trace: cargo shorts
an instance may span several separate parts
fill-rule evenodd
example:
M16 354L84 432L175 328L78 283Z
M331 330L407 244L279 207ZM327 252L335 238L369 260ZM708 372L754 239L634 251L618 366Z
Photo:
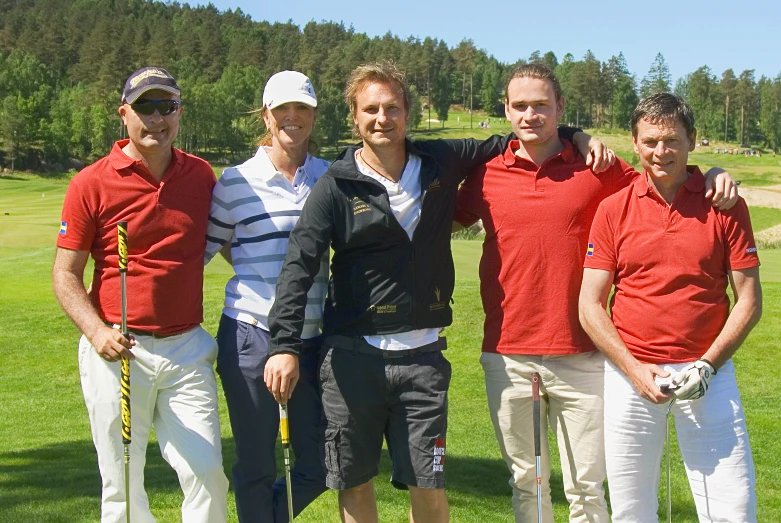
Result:
M443 490L447 423L447 394L451 376L451 365L441 352L446 346L445 339L419 348L402 351L384 351L373 347L360 338L333 336L325 339L319 374L325 420L324 427L326 483L330 489L345 490L362 485L378 474L383 438L387 441L393 469L391 481L396 488L405 489L409 486Z

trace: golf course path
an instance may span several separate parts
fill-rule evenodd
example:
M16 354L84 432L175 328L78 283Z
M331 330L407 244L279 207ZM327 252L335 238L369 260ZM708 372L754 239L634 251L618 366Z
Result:
M775 186L753 187L745 187L741 186L739 192L749 206L755 206L772 207L781 209L781 185L773 185Z

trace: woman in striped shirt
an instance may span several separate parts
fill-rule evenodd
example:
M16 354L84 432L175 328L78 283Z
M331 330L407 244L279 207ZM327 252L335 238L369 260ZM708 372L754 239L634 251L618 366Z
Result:
M275 448L279 422L278 405L264 384L264 368L268 354L268 313L274 301L276 282L288 245L288 237L315 182L327 170L329 163L310 154L314 142L310 138L316 119L317 98L310 80L298 71L283 71L271 76L265 87L261 112L267 131L255 156L238 166L226 169L214 188L207 234L207 263L219 250L233 266L235 274L227 283L225 301L217 337L219 348L217 366L228 406L236 450L236 460L232 472L239 522L287 522L288 518L285 480L276 476ZM327 488L320 453L321 441L320 422L321 408L316 375L321 341L320 331L328 278L328 259L326 254L308 299L304 331L307 346L299 358L299 378L289 402L291 444L296 458L292 473L293 506L296 515Z

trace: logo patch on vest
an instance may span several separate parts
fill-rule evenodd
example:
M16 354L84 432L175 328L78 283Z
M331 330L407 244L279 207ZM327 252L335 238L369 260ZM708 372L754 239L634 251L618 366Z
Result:
M429 192L441 189L440 179L434 179L430 184L427 189L428 193Z
M434 290L434 294L436 298L436 301L430 304L430 311L434 311L439 310L446 308L447 303L441 301L441 291L437 286Z
M397 305L371 305L370 308L371 311L377 314L392 314L397 312Z
M360 214L364 212L371 211L371 207L365 202L356 196L351 199L350 202L352 204L354 216Z

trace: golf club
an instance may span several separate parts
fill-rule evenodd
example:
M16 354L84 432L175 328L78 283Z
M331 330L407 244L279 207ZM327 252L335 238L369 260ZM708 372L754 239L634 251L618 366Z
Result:
M667 483L667 516L668 523L672 523L672 514L671 491L671 463L670 440L669 422L670 418L670 412L676 399L672 399L666 411L666 443L665 447L666 455Z
M289 447L289 430L287 405L282 403L279 405L280 413L280 428L281 440L283 448L286 484L287 492L287 498L289 521L292 523L294 519L293 512L291 473Z
M129 447L131 443L130 385L130 376L129 361L126 356L122 356L120 366L120 405L122 429L122 438L124 449L124 469L126 512L126 522L130 523L130 490L129 485L130 477L129 466L130 462ZM118 225L118 262L120 274L121 296L121 331L124 338L129 339L127 323L127 295L126 280L128 264L128 253L127 222L121 221Z
M535 455L536 461L536 481L537 501L538 523L542 523L542 502L541 479L541 446L540 439L541 435L540 416L540 397L539 393L540 381L540 374L535 372L532 376L533 419Z

